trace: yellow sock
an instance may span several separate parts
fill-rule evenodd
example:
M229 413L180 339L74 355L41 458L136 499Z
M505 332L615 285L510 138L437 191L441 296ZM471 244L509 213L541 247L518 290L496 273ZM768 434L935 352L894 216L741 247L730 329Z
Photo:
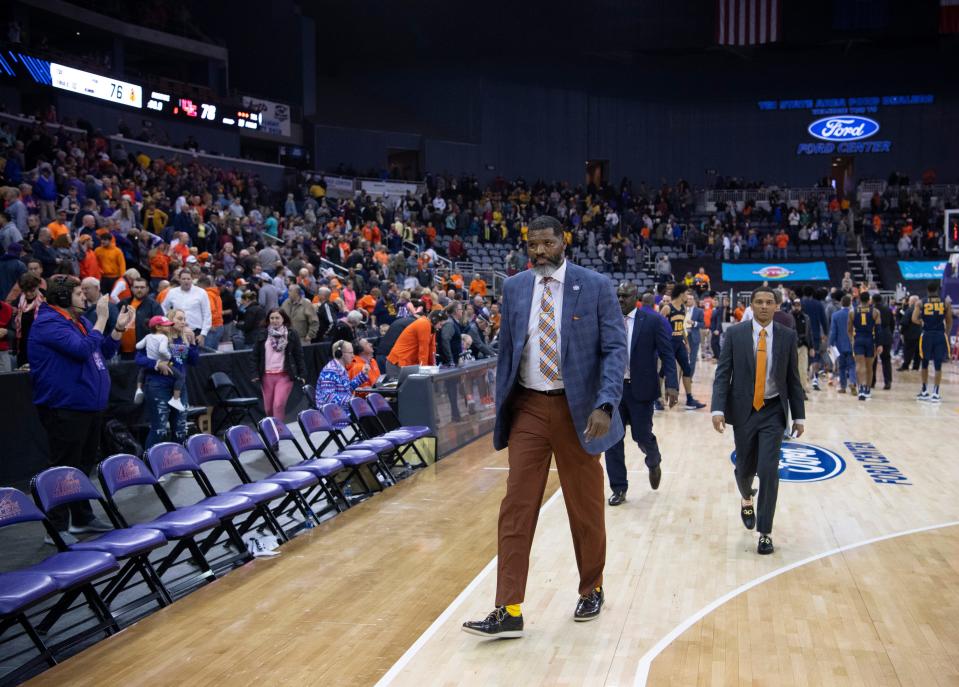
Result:
M508 614L513 617L517 617L521 615L521 604L512 604L504 606Z

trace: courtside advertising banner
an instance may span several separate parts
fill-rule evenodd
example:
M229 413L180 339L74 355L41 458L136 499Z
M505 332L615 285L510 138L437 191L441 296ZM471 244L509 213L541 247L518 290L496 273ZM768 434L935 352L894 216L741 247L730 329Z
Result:
M794 263L722 263L722 277L724 282L763 282L828 281L830 277L826 263L822 261Z
M920 261L904 261L900 260L898 264L902 278L905 280L937 280L942 279L946 263L946 260Z

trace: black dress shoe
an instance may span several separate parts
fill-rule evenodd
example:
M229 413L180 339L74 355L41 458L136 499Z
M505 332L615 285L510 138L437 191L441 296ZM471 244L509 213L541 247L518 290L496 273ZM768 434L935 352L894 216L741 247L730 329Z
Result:
M487 638L518 638L524 635L523 628L524 624L522 615L513 617L507 612L505 607L499 606L484 619L479 621L466 621L461 628L468 633Z
M654 467L649 469L649 475L648 473L649 481L650 485L653 490L657 490L660 484L662 475L661 467L658 464Z
M601 608L604 602L604 594L602 588L598 590L593 590L588 594L579 598L574 614L574 620L577 622L585 622L595 619L600 614Z
M611 506L618 506L622 504L626 501L626 490L615 490L609 498L607 503Z
M774 553L774 547L770 536L766 535L761 535L759 539L757 551L759 555L768 555Z
M755 510L754 505L751 504L747 506L741 505L741 517L745 527L750 530L754 529L755 525Z

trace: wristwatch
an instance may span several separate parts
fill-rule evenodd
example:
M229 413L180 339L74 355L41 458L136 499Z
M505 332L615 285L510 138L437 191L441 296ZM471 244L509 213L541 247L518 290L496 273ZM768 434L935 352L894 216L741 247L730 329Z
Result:
M596 408L605 412L611 418L613 411L613 405L609 403L605 403Z

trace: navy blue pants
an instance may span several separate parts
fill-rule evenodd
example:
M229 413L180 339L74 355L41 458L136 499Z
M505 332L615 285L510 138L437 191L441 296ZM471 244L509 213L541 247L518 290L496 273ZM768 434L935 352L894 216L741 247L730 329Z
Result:
M662 461L656 437L653 433L653 423L654 401L636 401L630 398L630 381L624 381L624 391L619 410L624 426L630 426L632 438L644 453L646 466L650 468L658 466ZM626 491L628 487L627 473L625 463L624 437L605 452L606 469L611 489L615 491Z

